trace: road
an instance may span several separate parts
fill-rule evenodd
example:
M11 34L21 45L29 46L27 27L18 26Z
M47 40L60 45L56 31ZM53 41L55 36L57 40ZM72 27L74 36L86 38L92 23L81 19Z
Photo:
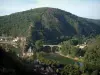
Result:
M12 41L0 41L0 44L7 44L16 45L18 44Z

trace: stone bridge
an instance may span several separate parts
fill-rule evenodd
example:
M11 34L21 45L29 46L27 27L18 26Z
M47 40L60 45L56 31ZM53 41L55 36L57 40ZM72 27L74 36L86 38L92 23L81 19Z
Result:
M43 45L43 47L50 47L51 49L51 53L53 49L53 47L58 47L60 51L61 45Z

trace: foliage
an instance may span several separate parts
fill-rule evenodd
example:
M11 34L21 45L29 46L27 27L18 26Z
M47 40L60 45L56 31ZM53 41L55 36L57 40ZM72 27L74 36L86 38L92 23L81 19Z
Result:
M89 44L89 46L87 48L86 55L85 53L84 60L84 68L85 70L89 70L90 72L95 70L99 70L100 68L100 37L96 37L93 43Z
M80 75L81 73L78 67L71 65L66 65L63 70L62 69L61 75Z
M49 64L53 64L51 65L56 64L59 63L55 60L49 59L44 58L43 55L39 54L38 57L39 61L49 65Z
M79 48L74 46L75 45L70 44L73 42L71 41L64 41L63 43L62 41L61 53L65 55L69 55L74 57L77 56L77 57L82 56L84 55L85 51L80 49Z
M43 41L41 40L37 40L35 43L36 49L39 50L43 47Z
M61 52L65 55L69 55L71 52L70 48L71 50L71 45L69 41L64 41L62 44L61 48Z
M95 35L100 33L100 25L99 20L94 20L82 18L74 15L68 12L66 12L62 10L54 8L35 8L37 9L33 9L21 12L16 13L9 15L4 16L0 16L0 35L5 34L3 35L11 36L15 36L13 37L19 36L23 36L27 37L29 33L29 29L30 25L34 26L33 27L31 31L30 32L31 32L30 36L33 41L35 42L37 40L43 39L46 41L44 42L54 43L58 43L68 38L65 37L67 36L71 36L75 35L82 36L82 35L89 36L90 34L93 35L93 34ZM64 36L64 38L61 37ZM59 41L59 42L56 41L60 40ZM30 39L29 37L28 40Z
M78 43L78 39L73 39L69 42L73 45L77 45Z

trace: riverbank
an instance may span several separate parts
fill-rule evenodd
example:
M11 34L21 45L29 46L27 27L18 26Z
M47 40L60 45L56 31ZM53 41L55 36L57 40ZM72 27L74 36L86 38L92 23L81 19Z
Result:
M60 52L55 52L58 54L64 57L71 59L75 61L78 61L83 62L83 59L82 58L74 57L74 58L68 55L64 56L66 55L64 55Z

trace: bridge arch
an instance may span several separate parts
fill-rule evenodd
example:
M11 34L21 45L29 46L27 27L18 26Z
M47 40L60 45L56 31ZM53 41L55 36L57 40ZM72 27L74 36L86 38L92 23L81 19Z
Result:
M61 45L43 45L43 48L48 47L49 47L51 52L55 52L57 49L57 47L59 51L61 47ZM52 49L55 48L54 50ZM56 49L56 50L55 51L55 49Z

